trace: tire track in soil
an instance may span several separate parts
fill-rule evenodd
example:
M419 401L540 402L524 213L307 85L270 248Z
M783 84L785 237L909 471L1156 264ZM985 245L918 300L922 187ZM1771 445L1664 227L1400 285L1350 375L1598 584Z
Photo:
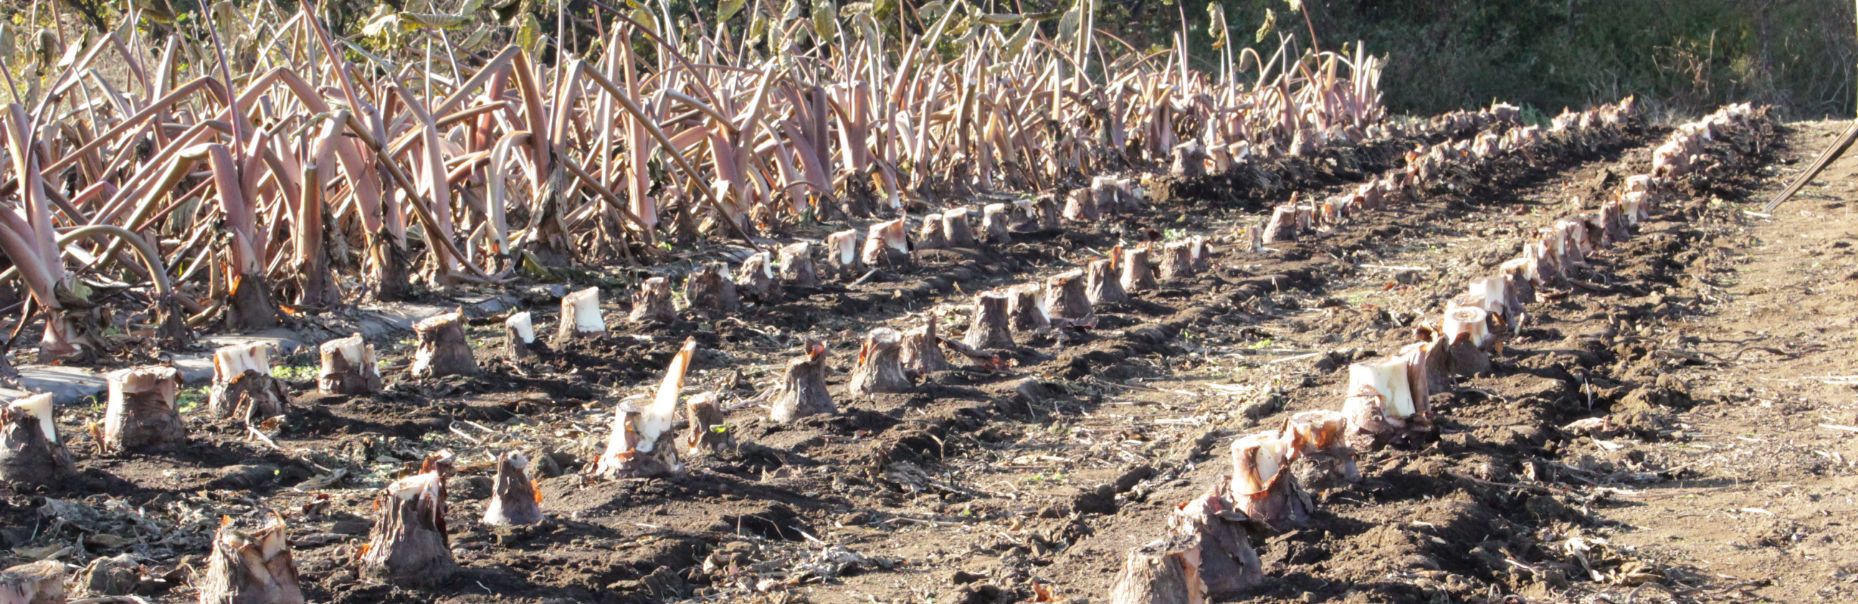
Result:
M1680 276L1664 268L1698 237L1689 225L1703 196L1693 182L1686 202L1672 204L1640 234L1596 261L1595 278L1611 277L1595 291L1560 296L1535 305L1536 320L1499 360L1497 376L1466 380L1450 397L1434 400L1444 420L1442 441L1425 451L1365 455L1362 466L1368 481L1323 500L1315 527L1269 539L1261 549L1269 579L1255 594L1257 600L1354 597L1375 601L1483 598L1493 583L1507 593L1526 586L1531 597L1553 599L1584 572L1531 535L1545 526L1588 524L1577 489L1584 486L1554 455L1569 437L1554 428L1572 419L1607 409L1625 386L1607 376L1615 333L1607 327L1625 322L1621 301ZM1404 249L1371 259L1383 265L1430 263L1441 271L1429 282L1386 289L1387 278L1368 272L1342 273L1329 291L1293 292L1272 297L1285 328L1263 336L1326 352L1300 368L1249 362L1244 369L1216 365L1215 371L1249 371L1247 379L1286 385L1278 399L1286 410L1257 421L1213 415L1209 420L1238 430L1212 432L1222 446L1229 437L1276 424L1295 410L1339 408L1345 364L1361 355L1389 353L1402 342L1400 326L1407 307L1430 316L1472 276L1484 274L1514 254L1523 233L1568 213L1567 195L1594 196L1611 188L1608 177L1643 173L1650 154L1644 146L1573 166L1518 194L1521 205L1546 211L1536 213L1488 212L1458 216L1480 221L1406 225L1414 234L1459 240L1442 250ZM1105 594L1129 548L1157 537L1173 503L1197 494L1229 470L1224 447L1193 447L1175 459L1182 478L1133 490L1123 508L1042 571L1066 595ZM1258 337L1256 325L1224 329L1238 341ZM1162 391L1197 383L1192 374L1156 385ZM1345 302L1335 298L1375 291Z

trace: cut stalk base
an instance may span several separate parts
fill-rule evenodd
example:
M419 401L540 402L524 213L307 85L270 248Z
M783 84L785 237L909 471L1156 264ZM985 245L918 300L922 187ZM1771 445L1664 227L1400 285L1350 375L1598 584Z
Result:
M980 350L997 349L1011 349L1016 345L1009 329L1010 316L1008 295L996 293L984 293L977 295L972 318L968 329L963 338L963 343L971 348Z
M633 323L652 323L661 324L676 321L676 313L673 305L671 288L667 279L663 277L652 277L643 281L631 298L632 308L628 317Z
M187 439L185 426L175 404L181 381L179 371L170 367L139 367L112 372L108 377L109 395L104 424L104 446L112 451L132 451L156 447L185 444Z
M1177 537L1170 540L1154 542L1132 551L1126 560L1125 565L1111 591L1109 600L1111 604L1202 604L1205 600L1206 586L1200 573L1201 552L1191 538Z
M850 391L857 395L907 392L914 387L900 363L902 336L897 331L887 328L877 328L869 333L860 350L858 360L853 369L849 386Z
M384 387L374 349L360 334L325 342L319 347L320 367L318 386L321 391L332 394L363 395L379 392Z
M1205 582L1208 596L1218 598L1234 597L1244 590L1262 583L1264 579L1260 559L1250 543L1246 526L1250 520L1232 505L1227 485L1222 482L1216 484L1206 493L1180 506L1168 520L1171 530L1198 548L1200 556L1200 575Z
M541 510L539 490L527 474L529 462L525 456L516 452L504 452L498 456L496 473L493 480L492 497L485 510L483 521L486 525L495 526L527 525L540 523L544 516Z
M798 418L811 415L836 413L836 407L827 390L825 375L825 347L818 343L808 343L801 358L790 361L781 385L770 407L771 419L777 423L789 423Z
M274 515L264 526L252 531L239 530L228 518L217 531L205 575L199 584L200 602L206 604L300 604L306 601L300 589L297 572L285 533L286 525Z
M937 333L938 329L938 317L932 314L925 317L922 325L911 329L905 333L902 341L901 362L906 373L918 378L950 369L951 367L940 347L940 338Z
M739 298L735 284L730 278L724 266L719 263L708 263L700 270L689 275L686 279L684 287L688 308L697 313L712 317L721 317L736 313L740 308Z
M363 577L379 581L416 586L442 585L458 569L450 551L445 520L446 502L444 480L439 471L433 470L395 481L375 498L376 516L369 540L360 561Z
M476 375L479 369L464 331L462 311L456 311L425 319L415 324L414 329L417 345L414 361L411 368L412 375L421 378L433 378L454 375Z
M56 438L55 426L47 425L52 422L52 403L50 395L37 395L0 407L0 482L38 486L55 485L76 473L74 464L67 450Z

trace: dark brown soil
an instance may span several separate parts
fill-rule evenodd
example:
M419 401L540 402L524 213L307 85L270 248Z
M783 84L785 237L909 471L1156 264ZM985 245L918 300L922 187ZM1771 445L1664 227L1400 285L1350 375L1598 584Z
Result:
M1225 445L1300 410L1339 408L1346 363L1399 345L1412 324L1514 253L1522 235L1646 170L1659 130L1602 149L1560 149L1541 162L1507 161L1403 205L1265 255L1218 254L1211 271L1096 311L1095 327L1019 335L1002 368L950 355L960 369L926 377L909 393L854 396L845 387L862 336L879 325L906 330L939 309L944 337L960 337L974 292L1042 281L1126 243L1204 233L1219 250L1291 192L1332 193L1393 168L1412 141L1386 141L1213 181L1155 183L1152 210L1060 234L1016 233L1004 248L927 252L912 267L821 284L715 322L688 314L665 326L625 324L623 303L606 308L611 334L556 347L521 369L495 357L501 317L478 318L471 329L483 375L409 380L407 345L382 346L387 392L369 397L316 397L312 379L293 383L293 409L271 445L191 413L187 447L118 457L100 455L84 428L102 409L65 409L60 423L82 475L67 485L32 493L0 489L0 567L50 555L75 564L132 552L150 571L139 592L164 600L186 601L219 519L273 508L286 517L306 596L326 602L533 601L650 602L689 598L717 601L1103 601L1129 550L1162 536L1168 514L1230 469ZM1852 337L1852 210L1812 189L1768 224L1747 224L1739 208L1776 171L1765 163L1815 152L1825 125L1811 125L1697 181L1627 244L1600 257L1586 287L1545 297L1491 374L1433 400L1443 418L1439 440L1419 450L1366 454L1361 485L1320 495L1313 527L1257 541L1266 579L1245 600L1456 601L1515 595L1532 600L1801 598L1851 594L1847 568L1853 434L1816 424L1857 425L1846 384L1835 380ZM618 401L645 402L684 338L700 343L685 393L717 392L739 449L691 462L685 474L668 480L609 482L582 478L604 446ZM441 448L458 454L447 520L459 573L440 587L413 588L361 580L355 564L377 490ZM841 413L776 425L766 419L767 394L808 338L828 344L828 383ZM525 451L548 518L536 527L490 528L480 522L499 452ZM1622 432L1584 437L1560 426L1596 415L1615 419ZM642 275L604 275L611 305ZM552 303L535 301L538 332L555 322ZM815 239L845 224L800 228Z

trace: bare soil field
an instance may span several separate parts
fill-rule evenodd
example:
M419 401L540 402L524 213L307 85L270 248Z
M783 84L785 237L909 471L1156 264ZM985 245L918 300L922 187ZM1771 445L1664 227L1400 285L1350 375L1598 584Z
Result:
M1379 140L1198 181L1155 180L1149 208L1082 227L1017 233L1009 244L921 252L910 267L831 277L715 321L689 312L662 326L617 325L609 335L559 344L521 365L500 356L504 316L471 317L468 332L486 372L470 377L411 379L412 341L380 343L386 391L371 396L318 395L313 369L287 378L294 402L272 438L189 414L187 445L131 454L98 453L102 404L63 411L58 423L80 471L68 484L0 492L0 568L39 558L92 566L77 581L120 580L148 600L190 601L220 518L273 509L284 518L307 599L320 602L1106 602L1130 551L1161 536L1177 507L1231 473L1230 443L1250 432L1274 429L1296 412L1340 407L1350 364L1395 350L1470 279L1492 272L1542 226L1606 199L1629 176L1647 173L1669 129L1647 126L1590 144L1557 146L1447 174L1403 204L1355 216L1339 228L1251 254L1244 234L1289 196L1327 197L1404 168L1404 150L1465 135ZM1858 313L1858 241L1852 160L1768 217L1752 211L1837 131L1839 123L1759 124L1749 136L1712 142L1706 168L1676 188L1632 237L1593 257L1570 287L1540 291L1487 370L1432 396L1438 432L1418 445L1362 452L1359 483L1313 490L1314 514L1303 527L1253 535L1265 578L1236 601L1840 601L1858 596L1852 544L1858 409L1849 359ZM1100 257L1120 242L1174 240L1199 235L1215 249L1211 269L1096 308L1092 322L1021 333L1003 354L923 377L908 393L856 395L847 384L867 332L936 322L947 336L964 333L974 293L1036 283ZM619 401L647 399L684 341L698 343L685 391L718 394L734 445L661 480L589 479ZM357 570L382 486L442 448L455 454L446 522L459 572L432 586L368 580ZM826 342L826 380L839 412L780 424L767 419L773 385L805 340ZM547 519L536 526L492 527L479 522L501 451L528 454ZM537 325L554 325L553 295L530 292ZM650 274L602 274L594 282L632 285ZM126 554L126 577L106 577L109 557ZM605 315L623 318L632 305L608 295ZM722 247L667 272L734 255ZM310 351L273 364L313 368Z

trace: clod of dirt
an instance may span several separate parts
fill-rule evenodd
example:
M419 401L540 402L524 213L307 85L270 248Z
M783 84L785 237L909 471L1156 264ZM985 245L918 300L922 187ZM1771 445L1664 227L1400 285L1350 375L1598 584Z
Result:
M100 557L94 560L79 573L77 583L79 592L91 596L120 596L133 594L141 584L142 568L135 555L125 553L110 557Z

